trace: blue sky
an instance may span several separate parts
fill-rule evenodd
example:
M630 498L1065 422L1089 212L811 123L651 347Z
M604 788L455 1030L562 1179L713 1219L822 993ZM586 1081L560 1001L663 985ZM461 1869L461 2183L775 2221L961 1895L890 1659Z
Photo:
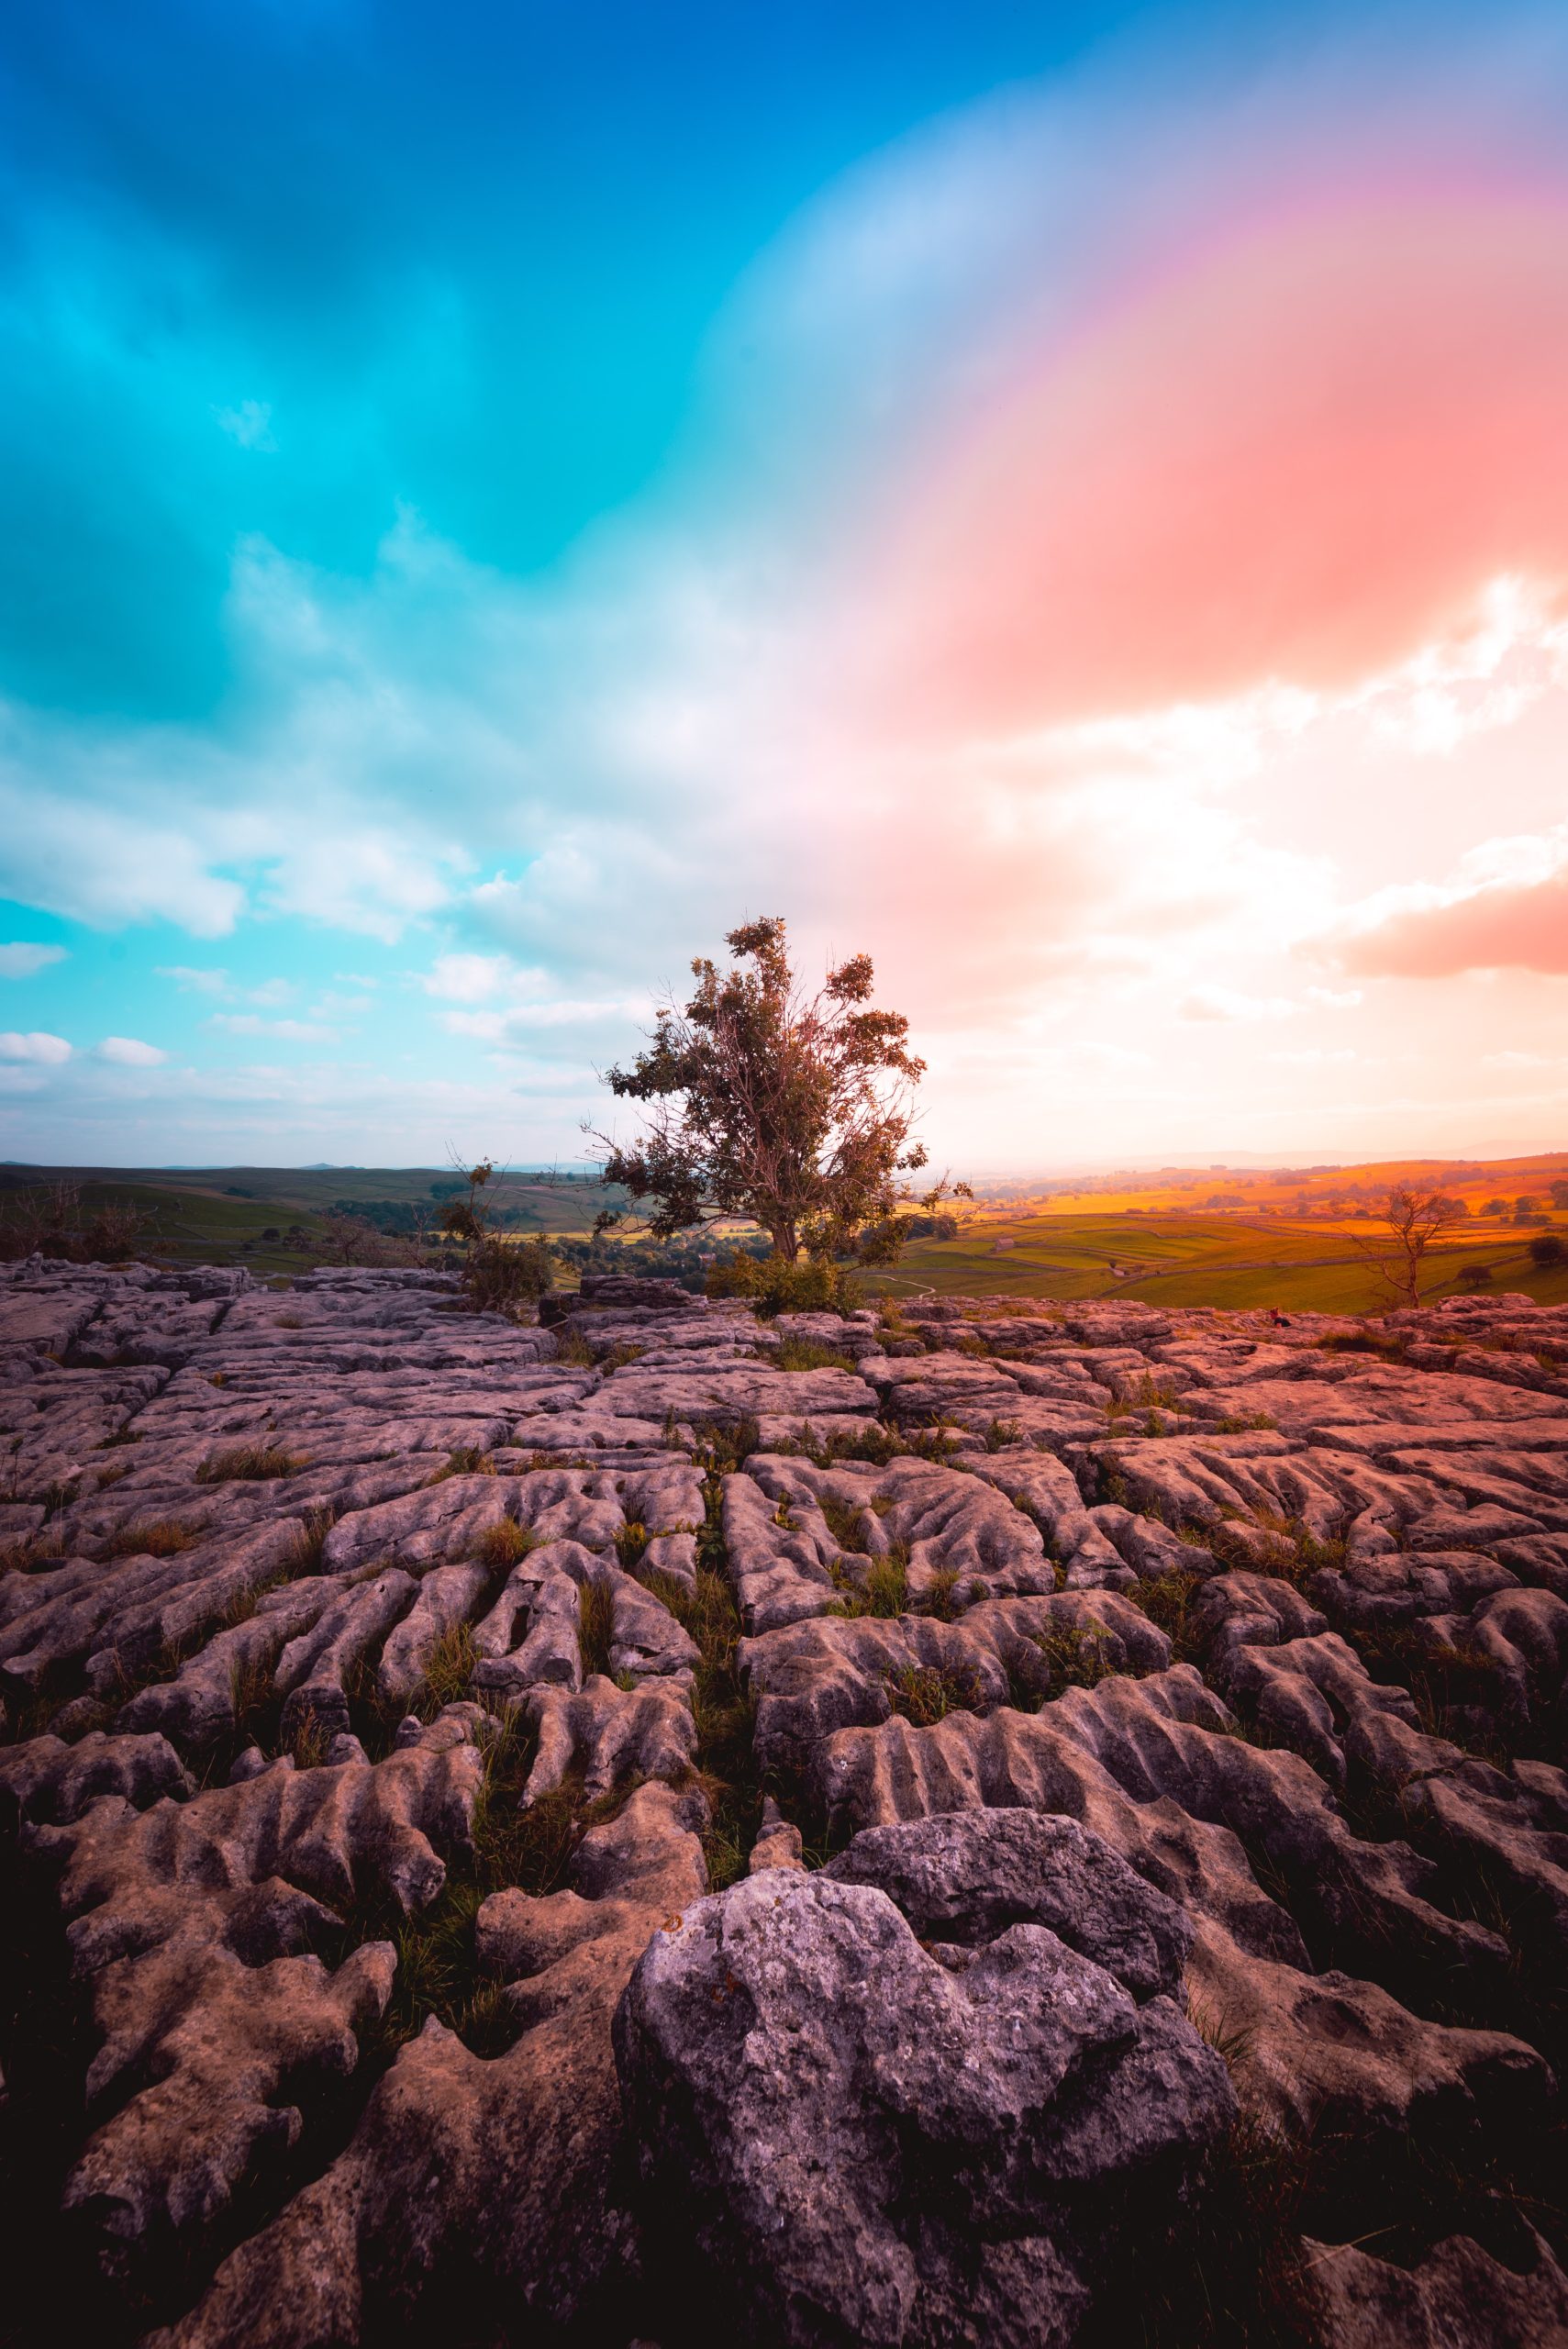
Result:
M928 1041L939 1145L986 1163L1041 1164L1106 1153L1548 1141L1562 1106L1560 969L1345 972L1342 937L1559 873L1550 789L1558 651L1551 577L1497 656L1445 653L1471 703L1496 703L1500 662L1552 671L1495 823L1444 817L1418 859L1397 850L1396 801L1427 784L1407 669L1440 640L1413 619L1346 684L1267 659L1257 675L1134 689L1084 709L984 710L941 732L866 715L910 568L941 567L921 518L984 418L1082 344L1189 235L1196 250L1300 184L1350 186L1394 145L1433 195L1504 148L1552 169L1563 43L1543 12L1026 6L452 6L292 0L120 7L65 1L8 18L0 63L0 1156L109 1163L441 1160L449 1146L525 1159L578 1151L598 1067L629 1049L653 992L749 910L788 913L808 956L866 946ZM1301 822L1301 729L1253 707L1263 685L1305 690L1342 768L1369 677L1404 765L1377 771L1390 833L1350 856ZM1172 712L1251 695L1250 751L1181 762ZM1104 754L1061 729L1143 725L1132 773L1106 776ZM1430 1046L1435 982L1465 1069ZM1042 729L1058 730L1024 786L1006 779ZM1186 867L1225 870L1226 919L1187 872ZM1149 872L1128 882L1129 792ZM1464 577L1479 599L1496 571L1490 538ZM1444 793L1474 808L1450 743ZM1500 1018L1518 1065L1493 1068ZM1445 606L1446 646L1475 640Z

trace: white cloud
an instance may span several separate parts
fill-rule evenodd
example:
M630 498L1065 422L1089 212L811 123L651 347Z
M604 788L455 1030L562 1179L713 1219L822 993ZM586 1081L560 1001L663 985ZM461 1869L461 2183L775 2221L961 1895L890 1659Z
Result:
M72 1058L72 1047L66 1040L46 1031L0 1032L0 1061L45 1064L63 1063Z
M117 1036L110 1036L104 1039L96 1048L96 1057L103 1061L119 1065L146 1068L162 1064L169 1057L164 1051L140 1040Z
M645 1000L602 999L562 1000L521 1005L504 1009L443 1013L442 1023L449 1032L473 1038L500 1049L539 1050L541 1034L559 1030L615 1029L624 1020L648 1017L650 1007Z
M329 1022L356 1018L374 1008L372 999L362 996L350 996L328 990L322 994L309 1008L312 1019Z
M1362 990L1355 988L1338 990L1318 986L1309 986L1306 991L1307 1001L1320 1008L1334 1010L1348 1010L1359 1007L1364 1000Z
M288 1019L268 1019L253 1013L216 1014L204 1024L239 1036L272 1038L281 1041L304 1043L333 1043L339 1040L334 1030L321 1025Z
M231 991L228 971L222 968L175 965L172 966L156 966L155 974L172 980L183 990L213 996L223 996Z
M1301 1007L1290 999L1278 996L1262 997L1248 995L1222 985L1204 984L1190 989L1176 1005L1179 1017L1189 1021L1234 1021L1253 1022L1283 1019L1294 1017Z
M270 429L272 412L272 404L253 399L245 399L233 407L214 407L213 413L220 428L245 449L267 453L275 452L278 445Z
M68 951L57 945L25 942L0 943L0 978L21 978L32 976L41 970L66 958Z
M430 971L419 982L431 996L460 1002L481 1002L498 992L511 976L514 967L507 956L453 952L438 957Z

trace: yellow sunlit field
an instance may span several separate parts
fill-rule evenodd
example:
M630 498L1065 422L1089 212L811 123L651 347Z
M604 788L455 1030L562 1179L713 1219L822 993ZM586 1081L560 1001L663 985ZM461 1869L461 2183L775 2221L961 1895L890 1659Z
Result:
M1461 1291L1465 1268L1485 1266L1491 1292L1515 1291L1545 1302L1568 1301L1568 1264L1543 1268L1532 1263L1529 1242L1546 1232L1561 1236L1568 1252L1568 1198L1554 1206L1552 1186L1568 1184L1568 1153L1527 1160L1368 1165L1278 1173L1211 1169L1203 1173L1118 1177L1033 1198L960 1204L958 1237L911 1241L895 1271L874 1276L869 1286L893 1294L947 1293L1074 1298L1128 1296L1155 1303L1358 1313L1384 1308L1392 1302L1364 1249L1388 1237L1377 1210L1396 1183L1462 1200L1466 1215L1429 1252L1422 1285L1423 1301Z

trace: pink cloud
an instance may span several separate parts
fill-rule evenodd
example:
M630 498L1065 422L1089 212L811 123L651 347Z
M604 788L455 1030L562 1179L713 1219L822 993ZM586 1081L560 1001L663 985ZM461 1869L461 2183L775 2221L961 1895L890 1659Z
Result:
M1520 885L1488 886L1447 903L1406 908L1351 941L1340 952L1345 967L1370 975L1443 977L1475 969L1513 968L1551 974L1568 974L1568 865L1544 879Z
M1276 210L1160 272L1033 360L933 462L878 558L873 607L884 615L879 689L904 716L985 729L1223 696L1273 676L1327 686L1362 678L1455 627L1484 580L1507 571L1568 582L1568 471L1561 462L1562 417L1568 412L1568 203L1553 192L1473 185L1374 190Z

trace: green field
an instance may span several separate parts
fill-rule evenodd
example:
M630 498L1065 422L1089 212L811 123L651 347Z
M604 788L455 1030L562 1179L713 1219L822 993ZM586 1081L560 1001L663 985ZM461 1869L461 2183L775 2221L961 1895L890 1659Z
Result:
M0 1168L0 1224L17 1195L64 1181L78 1186L84 1217L112 1203L130 1203L149 1218L138 1252L178 1263L244 1261L260 1272L289 1272L319 1255L325 1236L323 1219L338 1201L390 1203L439 1211L430 1187L455 1180L452 1168L125 1170L7 1165ZM620 1200L595 1182L507 1175L491 1186L496 1204L516 1213L518 1236L584 1234L602 1207ZM261 1233L299 1225L312 1243L307 1251L263 1240Z
M1168 1212L1081 1214L1027 1210L1018 1214L991 1213L971 1219L956 1240L912 1241L894 1272L869 1277L867 1286L891 1294L943 1293L1076 1299L1120 1296L1175 1306L1262 1307L1351 1313L1381 1309L1376 1275L1343 1230L1307 1223ZM1485 1264L1494 1291L1518 1291L1543 1302L1568 1302L1568 1266L1541 1270L1528 1256L1529 1233L1483 1226L1429 1254L1423 1297L1452 1294L1461 1266ZM998 1240L1014 1244L996 1253Z
M911 1241L895 1270L865 1276L869 1290L907 1297L947 1293L1073 1299L1129 1296L1154 1303L1362 1313L1388 1302L1351 1238L1374 1233L1375 1223L1251 1212L1196 1213L1151 1186L1140 1209L1131 1190L1119 1191L1115 1207L1090 1213L1061 1199L967 1209L958 1238ZM439 1212L431 1187L453 1182L451 1168L130 1170L0 1166L0 1222L14 1195L63 1179L79 1185L85 1215L112 1201L133 1203L149 1218L139 1252L173 1263L244 1261L260 1273L286 1274L322 1255L325 1217L337 1201L387 1202ZM1521 1291L1542 1302L1568 1302L1568 1267L1538 1269L1527 1252L1533 1230L1476 1219L1429 1256L1422 1296L1436 1299L1454 1291L1462 1266L1486 1264L1493 1291ZM520 1173L496 1184L496 1203L515 1212L517 1236L583 1236L602 1207L624 1202L595 1183ZM308 1248L261 1238L295 1225L304 1228ZM1551 1227L1568 1239L1568 1216L1557 1214Z

